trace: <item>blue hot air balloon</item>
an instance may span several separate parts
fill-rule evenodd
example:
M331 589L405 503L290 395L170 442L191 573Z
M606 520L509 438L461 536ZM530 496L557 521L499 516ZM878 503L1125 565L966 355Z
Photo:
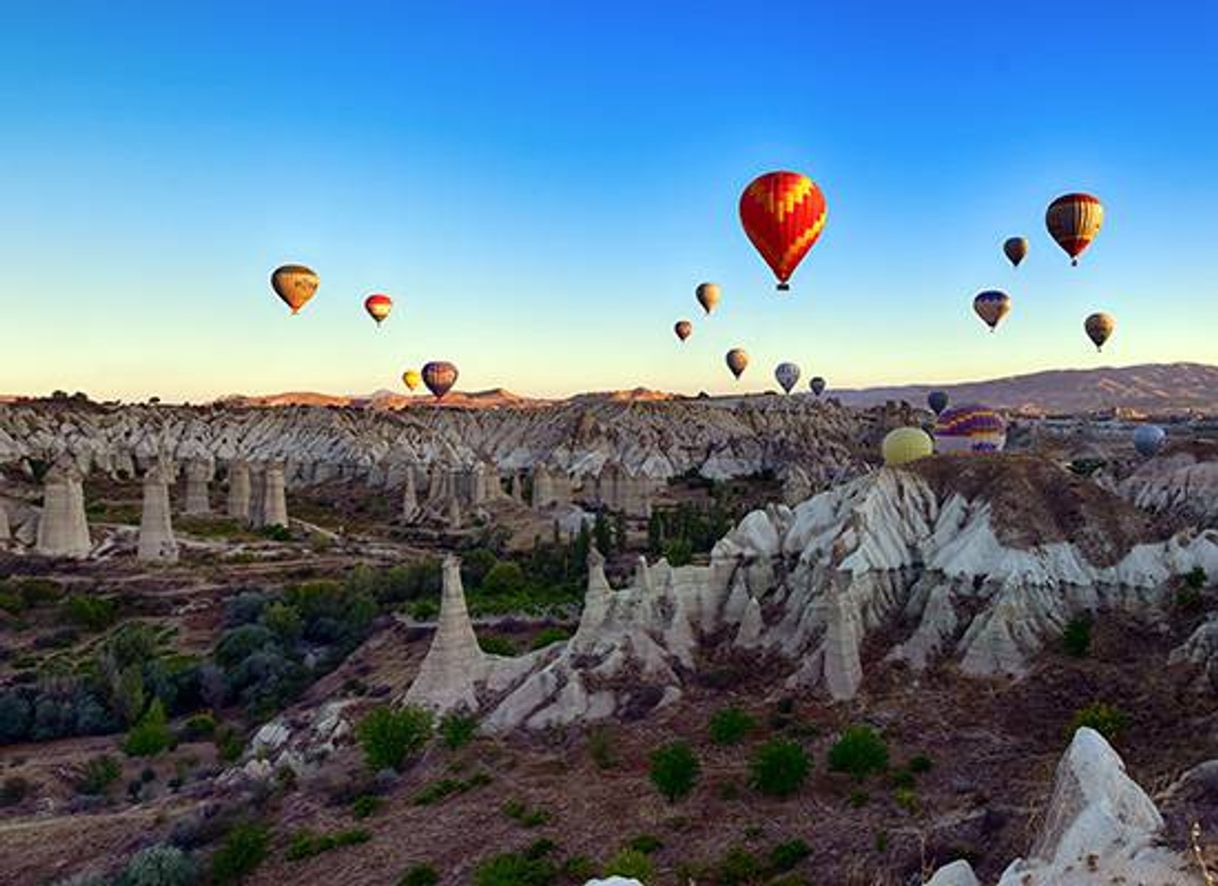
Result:
M927 399L928 405L937 416L946 408L949 402L949 397L947 393L943 391L937 390L929 393Z
M1150 458L1157 454L1162 448L1166 441L1166 433L1162 428L1156 425L1139 425L1133 435L1133 441L1136 451L1144 457Z

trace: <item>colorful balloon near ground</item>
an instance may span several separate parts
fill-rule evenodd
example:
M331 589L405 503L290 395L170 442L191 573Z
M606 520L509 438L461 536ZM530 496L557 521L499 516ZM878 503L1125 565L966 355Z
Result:
M938 417L935 427L935 450L940 454L1001 452L1006 445L1006 423L1000 414L989 407L979 404L971 404L944 410Z
M790 277L820 236L827 219L827 203L818 186L807 176L797 172L775 171L758 176L744 189L739 202L740 219L747 236L778 279L778 290L787 291Z
M681 320L674 324L674 331L677 337L683 342L689 338L692 333L693 329L692 323L687 320Z
M884 438L881 445L881 452L885 466L898 466L933 455L933 442L928 434L919 427L901 427L890 431Z
M303 265L289 264L278 267L271 275L271 285L278 297L289 306L294 316L306 303L313 298L319 286L319 277L314 271Z
M1013 266L1017 268L1026 256L1029 248L1029 242L1026 238L1020 237L1011 237L1006 240L1003 245L1003 249L1004 253Z
M365 310L379 326L383 320L387 318L392 310L393 302L390 296L378 293L367 296L364 302L364 306Z
M1046 212L1046 226L1050 235L1071 259L1073 265L1077 265L1079 256L1090 246L1101 229L1104 218L1104 207L1097 197L1084 193L1071 193L1056 198L1049 206Z
M1097 312L1088 316L1084 322L1084 330L1089 339L1096 345L1097 351L1102 351L1103 346L1113 334L1116 324L1115 318L1105 312Z
M747 354L742 348L734 348L727 352L725 356L725 361L729 369L737 380L739 379L747 367L749 359Z
M404 372L402 376L402 380L405 386L412 392L418 388L422 381L422 376L417 370L411 369Z
M810 381L809 386L814 395L819 398L826 388L826 380L820 376L815 376Z
M800 369L796 364L789 362L783 362L776 367L774 372L775 378L783 389L785 393L789 394L799 380L801 373Z
M446 361L432 361L423 366L422 375L423 382L436 398L438 400L442 399L453 387L458 377L458 371L455 365Z
M929 393L927 397L927 404L937 417L947 406L949 402L949 396L946 392L937 390Z
M1135 449L1139 455L1148 458L1155 456L1161 451L1166 441L1166 432L1160 427L1156 425L1141 425L1134 430L1133 441Z
M1012 299L1008 294L997 290L988 290L977 294L973 301L973 308L975 312L989 327L992 333L998 324L1012 310Z

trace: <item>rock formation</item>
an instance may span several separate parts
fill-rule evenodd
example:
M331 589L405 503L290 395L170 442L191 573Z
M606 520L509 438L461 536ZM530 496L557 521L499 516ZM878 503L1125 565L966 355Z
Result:
M1204 885L1201 874L1181 847L1174 850L1161 845L1164 822L1153 802L1126 773L1123 762L1098 732L1085 727L1078 730L1058 766L1051 798L1028 857L1013 861L999 879L998 886L1065 886L1102 883ZM979 886L979 882L967 861L957 861L937 871L927 886Z
M451 555L444 559L442 593L438 624L429 649L416 677L405 695L405 703L423 705L439 712L455 709L478 710L477 687L484 679L488 670L488 656L481 650L470 620L462 586L459 559Z
M143 502L137 552L138 559L145 562L174 563L178 558L178 547L172 531L170 510L169 479L173 473L170 466L158 463L145 474L143 481Z
M48 470L43 485L43 504L37 532L36 552L45 556L79 558L85 558L91 549L91 543L84 504L82 475L75 463L70 461L59 461Z
M402 521L407 524L413 523L419 517L420 509L417 496L414 470L412 468L405 473L402 491Z
M209 462L199 459L193 459L186 463L184 471L185 492L184 497L183 513L190 515L203 515L210 514L209 483L213 475L213 468Z
M635 475L616 463L610 463L604 467L598 476L596 485L598 504L612 511L620 511L628 516L645 518L651 515L651 485L647 478Z
M570 503L571 497L570 479L563 473L557 476L543 464L538 464L532 470L532 506L539 509L551 506L564 506Z
M234 460L228 464L228 486L226 508L226 512L228 516L242 522L249 522L251 518L251 480L249 463L243 460Z
M1182 447L1148 460L1117 486L1120 493L1138 507L1157 514L1168 513L1201 525L1218 528L1218 447L1198 445Z
M0 501L0 545L7 544L11 538L11 534L9 520L6 508L4 504Z
M260 474L261 505L257 510L257 521L254 525L267 527L276 525L286 528L290 525L287 512L284 471L283 462L271 462Z

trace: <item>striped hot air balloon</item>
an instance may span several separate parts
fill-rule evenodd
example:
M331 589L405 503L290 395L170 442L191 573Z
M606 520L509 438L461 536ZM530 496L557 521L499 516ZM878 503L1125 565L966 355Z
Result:
M368 296L365 300L364 305L365 310L379 326L383 320L387 318L392 310L393 302L390 296L380 293L376 293Z
M937 453L972 453L1001 452L1006 441L1006 423L1002 416L989 407L979 404L971 404L944 410L937 418L934 434Z
M424 383L436 398L439 401L454 386L459 374L456 366L450 362L444 361L433 361L425 364L422 370L422 378Z
M992 333L998 324L1010 311L1012 307L1012 298L1002 291L994 290L987 290L976 295L973 301L973 308L976 313L989 327Z
M789 290L789 278L821 234L827 218L827 205L821 190L807 175L789 171L775 171L758 176L744 189L739 202L739 214L746 234L778 279L777 290Z
M289 264L278 267L271 275L271 285L278 297L288 305L294 316L314 296L319 286L319 277L313 270L303 265Z
M1056 198L1049 206L1046 212L1046 226L1050 235L1070 257L1073 265L1077 265L1079 256L1088 248L1100 231L1104 218L1104 207L1097 197L1084 193L1071 193Z
M783 362L776 367L774 373L776 379L783 389L785 393L789 394L799 380L801 373L800 367L792 362Z

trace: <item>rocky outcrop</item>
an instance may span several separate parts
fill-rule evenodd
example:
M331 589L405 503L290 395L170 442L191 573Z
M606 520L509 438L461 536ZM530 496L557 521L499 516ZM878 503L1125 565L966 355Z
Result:
M1157 514L1170 514L1196 524L1218 528L1218 448L1195 445L1150 459L1119 484L1118 491L1136 506Z
M143 481L143 502L137 552L138 559L144 562L172 563L178 561L178 547L172 531L170 508L169 482L173 472L170 466L158 463L145 474Z
M415 472L412 468L405 472L402 490L402 505L401 518L404 523L410 524L416 521L420 514L420 509L416 489Z
M484 682L490 666L490 658L481 650L470 620L462 586L459 558L450 555L444 560L441 603L438 624L427 653L414 680L404 697L405 703L422 705L439 712L455 709L478 710L477 687Z
M0 502L0 545L7 545L11 538L11 532L7 510L3 502Z
M74 462L61 460L51 467L46 475L43 486L43 503L37 531L36 552L45 556L75 558L85 558L91 549L91 544L84 503L82 474Z
M554 506L565 506L571 503L571 483L565 472L557 474L543 464L538 464L533 469L531 478L532 482L532 507L539 509Z
M643 476L637 476L616 463L610 463L603 468L597 478L596 487L597 504L609 510L621 512L631 517L648 518L651 512L652 481Z
M244 460L237 459L229 463L227 474L228 487L226 505L226 512L228 516L242 522L249 522L251 518L251 484L250 465Z
M284 466L281 462L274 462L267 465L260 475L259 487L261 506L257 508L255 526L277 526L288 527L289 520L287 511Z
M1013 861L1000 877L998 886L1025 886L1111 883L1201 885L1205 881L1183 849L1162 846L1163 817L1145 792L1126 774L1123 762L1098 732L1085 727L1078 730L1058 766L1051 797L1028 857ZM979 883L967 861L957 861L935 873L930 886L967 886Z
M193 459L186 463L183 474L185 486L183 513L189 515L205 515L210 513L209 483L214 473L213 465L207 461L199 459Z

